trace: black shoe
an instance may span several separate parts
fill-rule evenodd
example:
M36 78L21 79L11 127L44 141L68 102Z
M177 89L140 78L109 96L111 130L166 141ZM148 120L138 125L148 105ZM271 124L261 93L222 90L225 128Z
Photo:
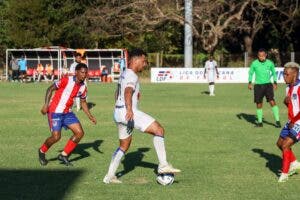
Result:
M43 153L39 150L41 149L38 149L38 153L39 159L40 164L43 166L47 165L48 161L45 156L45 153Z
M281 128L282 127L280 121L276 121L275 126L277 128Z
M68 160L68 156L64 156L61 154L59 154L58 159L59 160L63 162L66 166L73 166L73 164Z
M263 127L263 123L258 123L257 122L256 127Z

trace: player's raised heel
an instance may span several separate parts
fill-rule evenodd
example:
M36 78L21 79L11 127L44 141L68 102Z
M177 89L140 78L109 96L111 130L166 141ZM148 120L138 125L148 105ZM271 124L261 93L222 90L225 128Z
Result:
M159 174L170 173L178 173L182 171L179 169L174 168L171 164L166 164L168 165L162 165L164 166L160 165L158 167L158 172Z
M105 177L103 179L103 183L107 184L112 183L116 184L120 184L123 182L121 181L115 176L109 177L111 176L105 175Z
M45 156L45 153L43 153L39 150L41 149L38 149L38 153L39 159L40 164L43 166L47 165L48 161Z
M289 174L287 173L281 173L280 178L279 176L278 182L286 182L288 179Z
M64 156L61 154L59 154L58 159L59 160L63 162L66 166L73 166L73 164L68 160L68 156Z

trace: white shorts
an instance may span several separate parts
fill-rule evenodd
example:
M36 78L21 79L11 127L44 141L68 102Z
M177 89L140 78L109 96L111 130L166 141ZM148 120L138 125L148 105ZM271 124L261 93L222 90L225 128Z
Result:
M125 139L131 135L127 133L127 125L126 127L127 122L125 118L126 113L126 109L124 108L115 108L114 113L114 119L117 124L119 133L119 139ZM134 128L139 130L143 132L156 120L149 115L139 110L133 110L134 116Z
M215 76L213 75L208 75L208 82L210 83L211 82L215 82Z

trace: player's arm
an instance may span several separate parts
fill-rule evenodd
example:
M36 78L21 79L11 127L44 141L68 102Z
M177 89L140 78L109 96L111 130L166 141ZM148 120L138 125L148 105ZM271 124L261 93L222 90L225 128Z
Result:
M88 107L88 105L85 98L84 99L80 99L82 109L87 116L90 120L92 122L95 124L97 123L97 122L96 118L92 115Z
M125 117L127 121L132 120L133 120L132 102L133 88L131 87L126 87L125 90L124 95L125 101L126 111L126 115Z
M44 115L47 113L50 100L52 96L53 91L57 89L56 88L55 84L53 84L47 89L45 97L45 102L41 110L41 113Z
M215 68L217 76L218 79L219 77L219 73L217 65L216 64Z
M254 67L253 63L250 67L250 69L248 75L248 89L251 90L252 90L252 82L254 71Z

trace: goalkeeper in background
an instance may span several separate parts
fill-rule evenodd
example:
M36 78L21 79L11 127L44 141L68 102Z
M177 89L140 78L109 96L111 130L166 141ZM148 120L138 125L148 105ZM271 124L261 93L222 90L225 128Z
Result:
M279 109L275 102L274 95L274 89L277 89L277 77L274 64L271 60L267 59L267 52L263 49L259 49L257 59L253 61L250 67L248 81L249 81L248 88L250 90L254 89L252 83L253 74L255 74L254 97L254 102L256 103L257 111L256 109L257 117L257 127L263 127L262 118L263 120L263 109L262 111L263 103L263 98L266 97L268 103L270 103L275 120L275 127L280 128L281 126L279 119ZM273 75L273 83L271 83L271 78Z

